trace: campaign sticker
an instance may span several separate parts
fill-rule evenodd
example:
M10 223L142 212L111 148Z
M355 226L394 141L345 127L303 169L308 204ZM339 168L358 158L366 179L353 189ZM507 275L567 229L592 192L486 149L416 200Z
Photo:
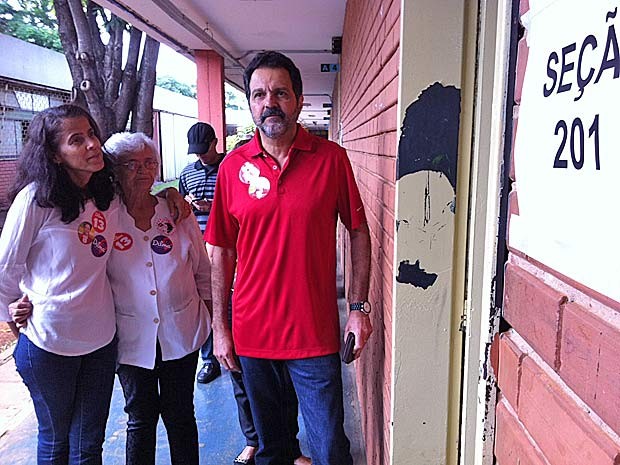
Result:
M156 227L158 231L162 234L168 235L172 234L175 228L175 226L173 222L168 218L163 217L165 218L161 218L157 219L156 223Z
M173 243L171 239L167 236L159 235L154 238L151 243L151 248L155 253L163 255L169 253L173 247Z
M103 256L107 252L108 248L107 242L104 236L100 235L96 235L93 239L91 246L91 251L95 257L99 257Z
M131 235L127 233L116 233L114 238L113 245L114 249L121 251L125 251L130 249L133 244L133 239Z
M100 233L105 231L107 225L106 220L106 219L103 213L99 211L95 211L92 216L92 224L95 231Z
M239 180L245 184L249 184L248 192L251 198L262 199L270 192L270 182L266 177L260 176L260 169L254 164L250 162L245 162L241 167L239 173Z
M78 227L78 237L81 243L85 244L89 244L93 241L94 235L94 231L91 223L87 222L82 222Z

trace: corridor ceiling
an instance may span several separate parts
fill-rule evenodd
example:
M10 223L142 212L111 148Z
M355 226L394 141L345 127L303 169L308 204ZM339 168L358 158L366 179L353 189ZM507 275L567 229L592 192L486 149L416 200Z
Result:
M330 103L337 72L321 72L321 65L339 64L340 55L332 53L332 37L342 36L346 0L96 0L99 4L178 52L192 59L192 50L214 50L225 58L225 80L243 90L243 70L257 51L268 50L278 50L289 56L300 69L303 81L305 106L299 119L307 125L326 130L329 123L328 107L324 106Z

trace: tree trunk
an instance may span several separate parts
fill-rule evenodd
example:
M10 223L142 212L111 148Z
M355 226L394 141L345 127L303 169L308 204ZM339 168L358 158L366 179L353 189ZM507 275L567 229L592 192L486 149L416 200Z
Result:
M85 10L81 0L53 0L58 22L59 33L64 52L72 75L73 85L72 102L87 108L100 127L103 141L113 133L125 130L131 113L132 128L152 136L152 108L155 80L155 71L160 43L147 36L139 71L137 68L142 32L131 26L128 58L124 70L122 65L123 33L126 23L113 15L108 21L101 8L87 0ZM104 45L98 29L96 15L100 15L100 19L107 26L110 37L108 44Z

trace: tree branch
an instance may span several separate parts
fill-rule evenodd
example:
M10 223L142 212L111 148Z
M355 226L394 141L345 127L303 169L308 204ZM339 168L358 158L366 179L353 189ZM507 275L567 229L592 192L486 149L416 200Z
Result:
M141 31L133 26L130 26L130 39L125 67L123 72L120 93L114 106L116 127L122 128L126 127L130 113L134 106L136 88L137 86L137 65L140 49L142 35Z
M105 87L104 96L105 100L111 107L115 106L119 93L121 81L123 75L122 66L123 36L126 24L125 22L115 17L109 22L108 30L110 37L106 50L104 61L104 74L105 78L104 89Z

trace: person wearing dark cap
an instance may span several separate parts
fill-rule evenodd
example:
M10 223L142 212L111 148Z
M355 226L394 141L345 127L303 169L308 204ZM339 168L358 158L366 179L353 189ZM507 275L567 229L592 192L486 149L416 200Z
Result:
M198 160L189 164L182 171L179 180L179 192L190 204L199 224L201 230L203 234L209 217L220 162L225 154L218 153L216 149L218 140L212 126L203 122L196 122L189 130L187 134L188 140L188 154L195 154ZM204 363L197 375L197 382L205 384L215 380L221 373L221 368L213 353L213 340L211 334L201 349L201 357Z

